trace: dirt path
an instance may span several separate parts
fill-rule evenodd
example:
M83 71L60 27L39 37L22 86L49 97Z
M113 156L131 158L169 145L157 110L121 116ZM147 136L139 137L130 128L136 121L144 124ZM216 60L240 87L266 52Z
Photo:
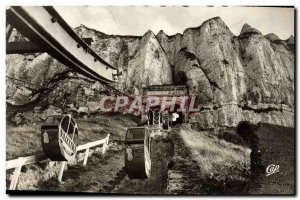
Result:
M200 171L195 161L191 159L188 149L178 135L179 129L177 130L173 130L172 136L174 144L174 155L172 160L169 164L168 179L167 194L175 194L186 195L191 194L195 195L199 194L203 194L203 190L201 189L202 183L200 176Z

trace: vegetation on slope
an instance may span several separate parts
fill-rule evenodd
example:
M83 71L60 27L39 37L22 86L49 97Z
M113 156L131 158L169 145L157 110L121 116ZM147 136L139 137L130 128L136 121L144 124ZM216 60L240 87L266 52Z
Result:
M76 120L78 124L79 130L79 145L84 144L88 142L95 141L104 138L107 134L111 134L111 138L117 140L124 138L126 129L137 124L135 119L129 116L119 115L109 116L111 117L99 116L95 117L97 118L85 119L80 119ZM14 159L20 156L28 156L42 152L40 133L40 129L41 123L33 124L31 123L18 126L7 124L6 133L6 160Z

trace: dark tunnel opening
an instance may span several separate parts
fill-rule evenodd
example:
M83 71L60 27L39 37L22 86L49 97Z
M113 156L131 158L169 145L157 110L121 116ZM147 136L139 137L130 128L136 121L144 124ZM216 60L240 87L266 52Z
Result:
M179 71L175 76L176 77L172 80L174 80L174 84L177 85L187 85L188 79L186 74L187 73L183 71Z

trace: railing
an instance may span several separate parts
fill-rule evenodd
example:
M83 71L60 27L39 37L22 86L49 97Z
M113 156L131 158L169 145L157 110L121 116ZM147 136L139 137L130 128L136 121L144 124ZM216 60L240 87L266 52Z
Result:
M38 162L50 160L46 155L42 154L37 154L39 155L35 155L27 157L20 157L17 159L6 161L6 170L13 169L15 169L12 178L9 188L9 190L15 190L17 185L18 180L22 167L23 166L36 163ZM108 134L106 138L96 141L88 143L83 145L79 145L77 148L77 152L84 150L85 150L85 155L83 161L83 162L84 167L87 163L90 148L95 147L101 145L103 145L102 150L102 154L105 154L107 149L108 149L108 145L110 134ZM65 166L67 163L66 161L62 161L60 167L58 177L58 181L61 182L62 180L63 173Z

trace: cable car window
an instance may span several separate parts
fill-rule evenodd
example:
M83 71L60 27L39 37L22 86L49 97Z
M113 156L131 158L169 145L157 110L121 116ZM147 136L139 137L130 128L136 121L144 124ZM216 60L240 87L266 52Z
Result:
M73 141L75 145L78 145L78 129L75 129L74 138L73 136Z
M127 131L126 139L144 139L144 135L145 129L131 129Z
M71 122L69 126L69 129L67 133L68 133L68 135L72 140L73 138L74 134L73 136L74 130L74 124Z
M148 149L149 152L149 138L150 137L146 136L145 144Z
M62 121L61 124L61 128L67 133L68 133L69 123L70 119L69 121L69 116L65 116Z
M74 119L72 118L71 117L71 121L75 126L76 123Z

